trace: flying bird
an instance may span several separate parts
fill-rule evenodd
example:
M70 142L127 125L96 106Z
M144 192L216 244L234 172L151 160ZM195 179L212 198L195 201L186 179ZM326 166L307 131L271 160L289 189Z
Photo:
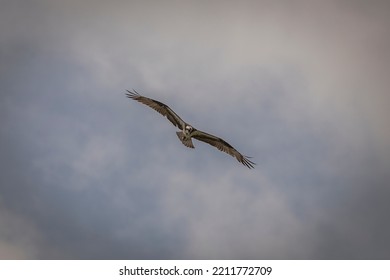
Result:
M249 168L254 168L255 163L248 159L252 157L245 156L240 153L232 146L228 143L222 139L213 135L207 133L196 129L181 119L170 107L163 103L150 98L145 97L140 95L137 91L133 90L134 92L127 90L126 96L141 103L150 107L155 110L159 113L167 118L174 126L179 128L181 131L175 132L180 140L185 146L190 148L194 148L192 138L202 141L209 144L226 153L234 157L241 163Z

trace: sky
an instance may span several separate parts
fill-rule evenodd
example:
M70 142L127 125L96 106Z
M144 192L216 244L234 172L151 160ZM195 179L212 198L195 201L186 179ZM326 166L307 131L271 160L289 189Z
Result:
M390 253L390 171L390 131L389 127L390 87L390 6L388 1L117 1L43 1L0 0L0 259L390 259ZM220 136L243 154L253 157L256 167L250 170L231 157L204 143L194 140L195 149L186 148L177 138L174 126L153 110L124 96L127 89L134 89L146 96L166 103L187 122L196 128Z

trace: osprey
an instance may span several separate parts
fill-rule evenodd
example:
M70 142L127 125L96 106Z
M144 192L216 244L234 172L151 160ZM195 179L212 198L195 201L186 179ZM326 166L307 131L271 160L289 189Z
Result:
M186 146L190 148L195 148L192 142L192 138L202 141L209 144L226 153L234 157L241 163L249 168L254 168L255 163L248 159L251 157L245 156L240 153L233 147L228 143L222 139L215 136L196 129L192 126L182 120L171 108L164 104L160 102L140 95L134 89L133 92L127 90L126 96L130 98L146 105L150 107L158 112L165 117L175 126L182 130L176 133L181 142Z

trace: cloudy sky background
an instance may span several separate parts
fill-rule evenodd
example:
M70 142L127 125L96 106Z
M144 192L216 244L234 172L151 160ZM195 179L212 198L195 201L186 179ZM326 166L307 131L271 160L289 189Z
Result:
M390 8L387 1L35 1L1 0L0 16L0 259L333 259L390 259L390 202L390 112L389 78L390 68ZM195 142L196 150L190 150L180 143L171 124L152 110L125 97L125 89L132 89L167 104L186 120L197 128L220 136L256 162L256 169L249 170L229 156L206 144Z

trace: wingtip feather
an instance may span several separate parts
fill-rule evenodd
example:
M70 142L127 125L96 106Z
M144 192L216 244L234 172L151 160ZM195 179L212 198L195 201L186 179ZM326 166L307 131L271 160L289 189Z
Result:
M132 92L126 89L127 92L129 92L124 94L127 96L127 97L135 100L135 99L141 95L137 94L139 93L137 92L133 89L134 92Z
M254 165L256 165L256 163L248 159L253 157L243 156L241 163L248 167L250 169L254 169Z

